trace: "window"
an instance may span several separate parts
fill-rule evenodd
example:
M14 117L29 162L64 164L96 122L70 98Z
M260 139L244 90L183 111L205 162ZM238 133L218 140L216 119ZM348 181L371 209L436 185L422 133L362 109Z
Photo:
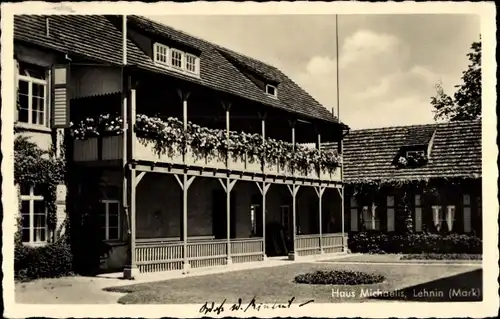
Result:
M350 201L350 213L351 227L351 231L358 231L358 216L357 201L355 196L351 196Z
M251 232L252 236L256 236L259 232L257 228L258 227L257 218L258 218L257 213L258 215L260 205L259 205L254 204L250 206L250 210L251 228Z
M197 66L197 57L190 54L186 54L186 69L188 72L197 74L200 72L197 72L198 67Z
M455 215L456 209L454 205L448 205L447 207L446 222L448 227L448 231L450 231L450 233L453 229L453 225L455 220Z
M100 236L102 240L116 240L120 238L120 202L117 200L101 200L100 205L99 218L100 216Z
M433 217L433 222L435 227L437 231L440 231L442 229L442 225L444 221L442 206L434 205L433 207L432 205Z
M368 206L363 206L362 213L363 220L365 228L365 229L370 230L379 230L380 228L380 221L377 215L376 210L376 206L372 206L370 210Z
M47 211L43 201L43 197L37 187L31 186L21 186L21 206L22 228L22 243L45 243L47 240Z
M387 196L387 201L386 199L387 207L387 231L394 231L395 229L395 200L394 196Z
M180 51L175 49L171 49L171 66L177 68L182 69L183 67L183 59L184 53Z
M157 43L155 43L154 46L154 61L160 64L169 66L168 65L169 60L168 57L168 53L169 49L167 46Z
M423 157L425 154L425 152L421 150L417 151L407 151L406 153L406 157L412 157L416 158Z
M153 58L156 64L173 70L187 74L195 75L199 75L200 71L199 62L199 57L182 51L174 48L170 48L167 46L160 43L155 43L154 46Z
M414 199L415 207L415 231L418 232L422 231L422 207L421 196L420 194L416 194Z
M40 126L47 126L47 104L46 100L47 92L47 86L46 73L45 69L34 66L30 66L20 63L19 68L19 73L18 77L19 83L18 98L19 98L18 121L24 123Z
M275 86L267 84L266 87L266 93L269 95L276 97L277 95L277 88Z
M465 233L468 233L472 231L471 214L471 198L469 194L463 194L463 225L464 229L463 229Z

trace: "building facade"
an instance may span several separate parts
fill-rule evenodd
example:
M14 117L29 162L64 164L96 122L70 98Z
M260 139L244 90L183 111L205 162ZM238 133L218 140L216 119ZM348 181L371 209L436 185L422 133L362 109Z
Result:
M349 129L277 68L138 16L15 16L14 41L18 103L15 128L45 150L55 145L56 156L65 156L68 166L68 180L57 191L58 225L68 216L90 218L94 227L80 234L101 241L107 247L100 256L102 270L124 269L125 277L134 277L136 273L169 270L187 271L191 268L261 261L271 255L288 255L292 260L301 256L345 251L342 169L342 148L322 149L323 141L339 144ZM44 208L35 204L40 198L33 189L18 185L29 210L21 212L30 238L24 241L30 244L44 244L48 238L38 235L43 227ZM301 143L315 143L313 148L303 147Z
M345 229L351 232L374 230L389 232L406 232L405 218L409 217L412 221L410 229L414 232L449 233L462 233L482 236L482 192L481 177L482 167L481 120L436 124L353 130L344 138L344 179L346 190L345 204L346 222Z

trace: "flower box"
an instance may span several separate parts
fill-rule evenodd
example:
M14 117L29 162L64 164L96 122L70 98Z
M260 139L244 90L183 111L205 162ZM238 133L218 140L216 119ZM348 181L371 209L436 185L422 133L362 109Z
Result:
M246 171L260 173L262 173L262 170L261 163L260 159L256 156L247 155L246 158Z
M264 164L264 172L265 174L274 175L279 175L280 173L279 165L278 164L277 160L275 161L266 161Z
M231 170L240 171L244 171L246 170L245 161L245 157L241 158L242 157L238 157L231 155L230 154L229 161L229 167Z
M217 154L211 155L207 155L205 158L205 166L212 168L221 169L225 169L226 167L226 155L218 152L215 153Z

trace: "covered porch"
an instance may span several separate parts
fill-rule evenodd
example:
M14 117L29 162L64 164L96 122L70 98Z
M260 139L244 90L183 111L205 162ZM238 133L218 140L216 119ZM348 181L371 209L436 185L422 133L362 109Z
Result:
M223 177L206 175L190 170L183 171L172 168L157 166L153 168L138 164L133 172L135 186L132 191L131 205L135 205L135 217L129 221L128 212L120 210L123 173L117 168L86 167L81 170L89 170L88 175L98 174L98 209L91 209L101 219L99 231L100 239L110 247L101 257L103 271L122 269L128 265L130 246L133 267L140 273L180 270L186 273L192 268L221 266L233 264L264 261L269 256L280 256L294 260L302 257L346 251L347 234L343 234L344 219L341 213L341 189L295 184L290 181L271 181L260 178L245 180L235 176ZM88 198L84 193L93 191L95 184L83 183L79 186L83 199Z

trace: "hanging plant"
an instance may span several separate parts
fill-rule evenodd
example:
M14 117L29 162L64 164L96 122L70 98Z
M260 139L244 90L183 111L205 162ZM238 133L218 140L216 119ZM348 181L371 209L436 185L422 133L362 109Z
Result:
M322 169L332 173L340 164L340 156L335 150L324 150L320 154L319 150L296 144L295 151L292 143L267 138L263 141L262 136L258 134L250 134L243 132L230 131L228 141L225 129L211 129L188 122L186 131L181 120L174 118L163 119L158 116L152 117L139 113L136 118L135 132L140 142L147 145L151 144L155 153L171 155L175 152L185 153L189 146L194 155L199 158L209 157L225 157L229 152L233 157L243 159L246 155L252 163L256 158L263 160L271 165L275 163L283 168L287 165L292 169L307 173L312 169ZM77 139L84 139L97 136L122 134L122 120L118 114L112 115L106 114L94 119L89 117L71 126L72 136Z

